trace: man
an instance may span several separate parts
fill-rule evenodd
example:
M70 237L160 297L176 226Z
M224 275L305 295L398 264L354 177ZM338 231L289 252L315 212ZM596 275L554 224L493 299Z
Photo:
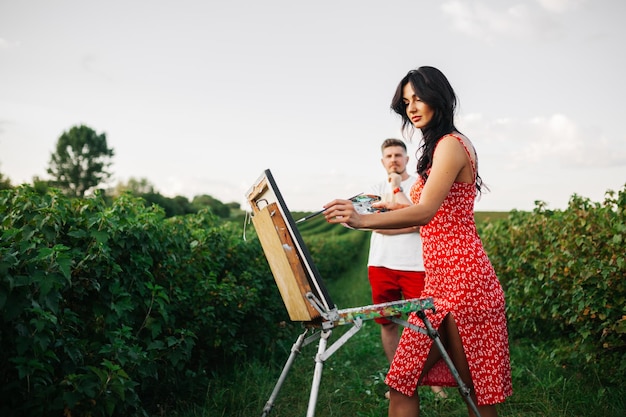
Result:
M368 275L372 292L372 299L374 304L413 298L419 298L424 288L425 275L422 254L422 243L418 228L411 227L406 229L374 230L371 237L368 264ZM386 180L372 187L369 193L380 196L385 201L391 200L403 204L411 204L408 194L417 177L407 174L406 167L409 160L405 143L397 139L386 139L381 146L382 157L381 162L387 174ZM400 337L399 325L386 319L380 318L374 320L381 325L381 338L384 351L389 363L393 359ZM432 387L434 392L444 398L445 392L439 387Z

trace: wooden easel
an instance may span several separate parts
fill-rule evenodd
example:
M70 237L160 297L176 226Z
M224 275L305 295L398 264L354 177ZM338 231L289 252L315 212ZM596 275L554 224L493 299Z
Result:
M459 391L478 417L481 417L470 396L470 390L461 379L437 333L426 316L425 310L434 310L433 298L402 300L393 302L339 310L332 301L315 265L275 182L270 170L266 170L247 192L246 197L252 210L251 218L291 321L301 322L305 329L292 346L291 353L271 394L262 412L262 417L268 416L290 369L301 348L315 341L319 341L312 384L306 417L314 417L324 362L362 328L363 322L379 317L384 317L410 329L426 334L433 340L459 387ZM328 347L333 328L342 325L352 325L342 336ZM414 311L424 324L425 328L414 325L397 317Z

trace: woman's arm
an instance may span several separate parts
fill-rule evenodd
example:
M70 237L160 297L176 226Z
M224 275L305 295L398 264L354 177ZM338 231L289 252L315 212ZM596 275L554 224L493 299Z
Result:
M411 233L418 233L419 235L419 226L413 226L404 228L396 229L379 229L371 230L374 232L384 235L397 235Z
M324 206L326 220L331 223L345 223L354 228L369 229L394 229L425 225L432 219L447 196L451 187L463 169L469 162L462 145L454 137L444 137L438 143L433 156L433 161L430 173L421 195L420 201L416 204L403 208L375 214L359 215L349 200L335 200Z

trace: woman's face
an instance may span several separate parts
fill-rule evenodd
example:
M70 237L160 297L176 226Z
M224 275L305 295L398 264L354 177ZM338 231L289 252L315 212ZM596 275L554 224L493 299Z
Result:
M406 106L406 112L407 116L411 121L414 127L418 129L421 129L427 126L433 118L434 114L434 110L429 105L422 101L420 99L415 93L411 83L407 83L403 88L403 101Z

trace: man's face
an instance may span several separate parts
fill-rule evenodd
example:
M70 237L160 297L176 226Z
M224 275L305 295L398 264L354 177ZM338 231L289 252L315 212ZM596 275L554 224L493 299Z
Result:
M384 167L388 174L392 173L403 174L406 170L406 166L408 162L409 158L406 154L405 150L400 146L389 146L384 149L383 152L381 161Z

